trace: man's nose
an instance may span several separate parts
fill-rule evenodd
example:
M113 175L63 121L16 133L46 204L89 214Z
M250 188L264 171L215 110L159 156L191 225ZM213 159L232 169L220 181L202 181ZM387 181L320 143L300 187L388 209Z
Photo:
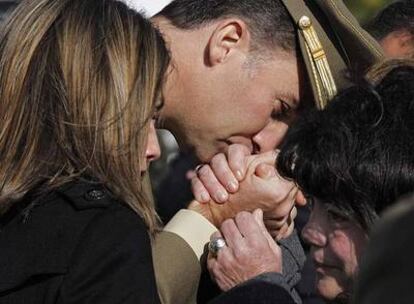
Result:
M271 122L264 128L258 133L254 136L252 140L254 144L255 148L255 152L260 153L267 152L275 149L282 143L283 139L286 134L288 128L287 124L280 122Z
M159 143L156 132L155 126L153 121L152 120L149 130L148 140L147 144L146 153L145 155L148 162L149 162L153 161L157 159L161 156L161 152Z

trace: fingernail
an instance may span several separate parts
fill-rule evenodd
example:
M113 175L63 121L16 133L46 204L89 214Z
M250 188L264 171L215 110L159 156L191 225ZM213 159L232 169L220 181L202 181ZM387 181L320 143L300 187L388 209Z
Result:
M228 197L227 198L227 193L220 191L217 194L217 202L224 202L226 201Z
M234 182L230 182L227 186L227 188L230 192L234 192L238 190L238 183Z
M243 179L243 175L241 171L239 170L236 171L236 176L239 181Z
M206 192L202 192L200 196L201 196L202 203L203 202L208 202L209 200L209 196Z

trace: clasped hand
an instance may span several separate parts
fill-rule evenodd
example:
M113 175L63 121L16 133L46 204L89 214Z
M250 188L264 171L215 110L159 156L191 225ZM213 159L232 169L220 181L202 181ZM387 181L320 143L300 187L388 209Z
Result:
M257 209L253 213L245 212L239 213L235 218L224 221L221 227L221 232L216 232L211 238L223 237L228 244L224 248L220 249L216 255L209 254L207 262L208 269L212 278L217 284L221 290L226 291L236 286L261 274L272 272L282 273L282 256L281 249L268 232L265 227L263 221L263 214L261 210Z
M197 202L193 202L190 206L200 212L218 227L228 218L233 218L241 211L252 211L256 209L263 209L265 225L273 237L284 238L291 234L294 228L293 220L296 216L295 201L303 202L301 195L295 184L280 177L275 168L275 163L278 153L274 151L256 155L250 155L250 151L242 145L231 145L227 152L216 155L211 162L200 167L192 179L192 189Z

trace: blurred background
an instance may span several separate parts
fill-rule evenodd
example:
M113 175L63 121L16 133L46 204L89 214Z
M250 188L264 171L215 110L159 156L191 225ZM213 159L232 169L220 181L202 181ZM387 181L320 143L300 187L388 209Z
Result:
M344 0L345 3L352 12L357 18L361 24L365 24L368 21L380 10L385 6L393 2L393 0Z

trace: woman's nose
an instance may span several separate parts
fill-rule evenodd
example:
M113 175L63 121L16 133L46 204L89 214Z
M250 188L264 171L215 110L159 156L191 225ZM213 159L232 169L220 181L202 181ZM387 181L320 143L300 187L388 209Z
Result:
M158 140L156 131L154 121L151 121L148 138L147 146L145 156L148 162L154 161L160 157L161 153L159 142Z
M321 226L316 223L310 219L308 223L305 226L302 231L302 237L305 242L312 246L321 247L325 247L327 242L327 238Z

